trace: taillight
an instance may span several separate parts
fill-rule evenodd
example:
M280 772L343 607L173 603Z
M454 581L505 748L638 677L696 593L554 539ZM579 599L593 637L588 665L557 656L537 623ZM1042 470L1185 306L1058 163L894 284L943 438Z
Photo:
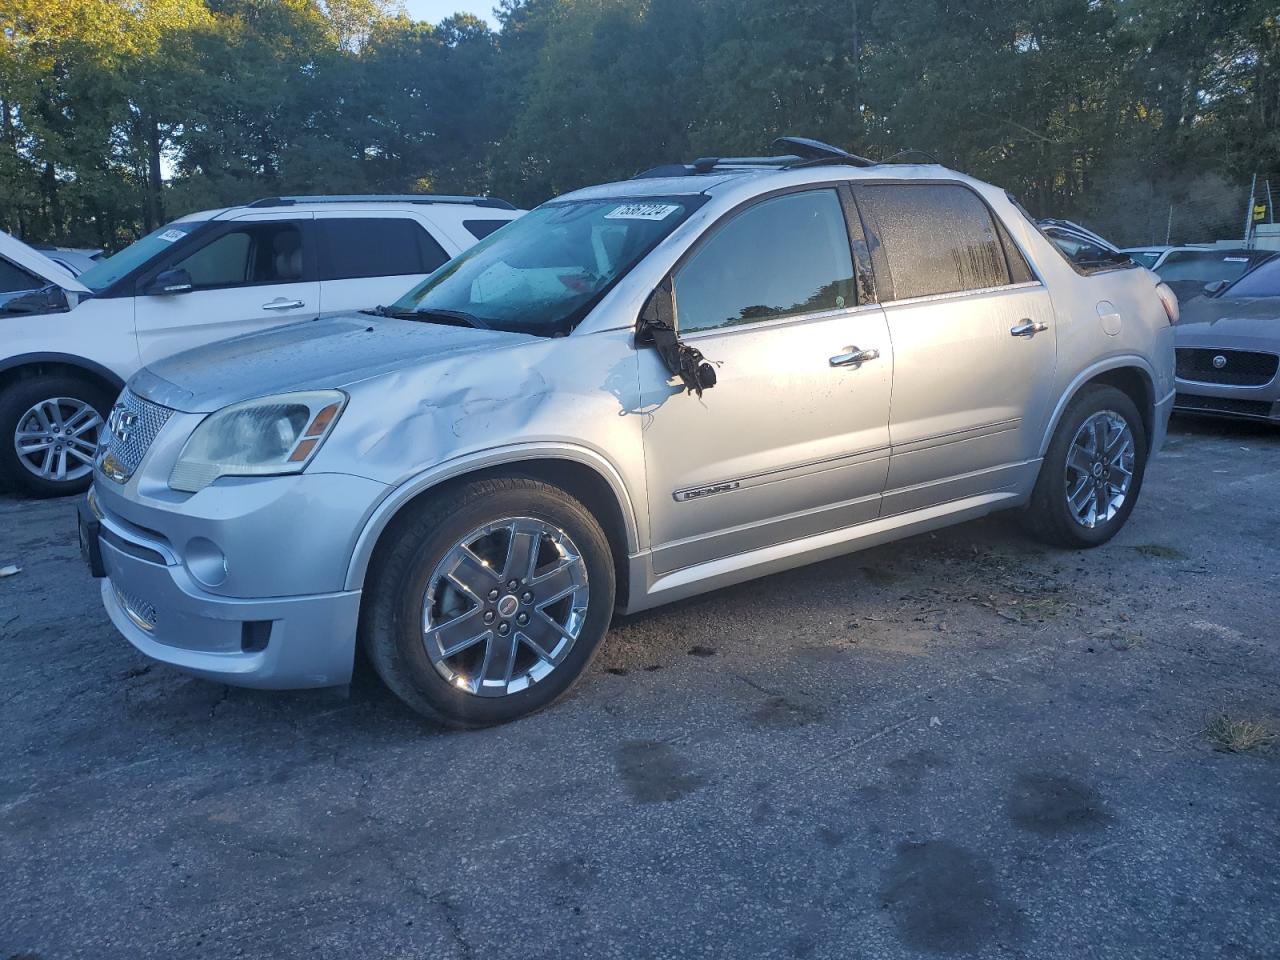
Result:
M1170 287L1162 282L1156 285L1156 292L1164 308L1170 325L1176 325L1180 318L1180 306L1176 295Z

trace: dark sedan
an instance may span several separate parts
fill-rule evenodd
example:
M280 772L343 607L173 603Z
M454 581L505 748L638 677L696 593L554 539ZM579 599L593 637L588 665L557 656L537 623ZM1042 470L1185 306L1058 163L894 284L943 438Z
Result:
M1154 266L1155 271L1183 302L1188 301L1201 294L1207 285L1218 284L1223 286L1240 278L1246 273L1276 255L1274 251L1250 249L1212 248L1196 249L1185 248L1171 250Z
M1181 320L1176 329L1176 410L1188 412L1280 422L1280 262L1280 257L1275 256L1219 291L1191 299L1183 304Z

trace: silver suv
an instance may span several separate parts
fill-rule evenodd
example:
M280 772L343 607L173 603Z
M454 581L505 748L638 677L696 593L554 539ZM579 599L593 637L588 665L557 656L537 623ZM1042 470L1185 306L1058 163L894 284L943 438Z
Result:
M1021 508L1032 531L1064 547L1091 547L1112 538L1134 508L1149 455L1161 445L1173 396L1174 297L1124 257L1081 273L1000 190L938 166L880 166L811 141L790 140L790 156L674 165L551 200L443 266L391 307L253 334L155 363L133 377L113 410L82 519L82 542L114 624L142 652L207 679L272 689L348 683L358 641L387 685L417 711L450 725L475 726L507 721L553 702L584 672L616 612L630 612L1007 508Z

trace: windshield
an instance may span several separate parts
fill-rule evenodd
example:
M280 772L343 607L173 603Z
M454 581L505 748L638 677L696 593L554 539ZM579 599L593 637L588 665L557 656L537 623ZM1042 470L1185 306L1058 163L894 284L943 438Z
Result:
M419 315L430 321L433 311L442 317L466 317L477 326L549 336L565 334L581 321L602 295L706 199L702 196L663 198L589 200L547 203L505 226L442 267L394 304L390 312Z
M1280 256L1267 261L1239 279L1235 284L1223 291L1222 296L1233 297L1280 297Z
M1239 254L1192 251L1172 251L1156 271L1162 280L1192 280L1206 283L1218 280L1233 280L1241 276L1249 266L1249 257Z
M173 244L205 222L197 220L173 223L161 228L142 238L110 257L97 263L78 276L78 280L95 293L101 292L121 278L166 250Z

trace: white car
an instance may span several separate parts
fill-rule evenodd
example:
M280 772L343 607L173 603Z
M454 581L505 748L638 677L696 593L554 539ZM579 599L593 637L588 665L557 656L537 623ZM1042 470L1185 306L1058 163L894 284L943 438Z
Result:
M0 230L0 305L22 295L36 291L53 283L60 285L72 280L80 272L63 263L52 260L45 254Z
M100 426L126 379L149 362L205 344L270 327L390 303L439 267L521 213L505 201L482 197L416 195L397 197L275 197L236 207L193 214L162 227L76 277L12 237L0 236L0 280L8 273L39 277L38 289L0 299L0 482L40 497L75 493L88 487Z
M44 245L36 245L35 248L49 259L58 264L77 276L96 265L104 258L102 249L69 248Z

